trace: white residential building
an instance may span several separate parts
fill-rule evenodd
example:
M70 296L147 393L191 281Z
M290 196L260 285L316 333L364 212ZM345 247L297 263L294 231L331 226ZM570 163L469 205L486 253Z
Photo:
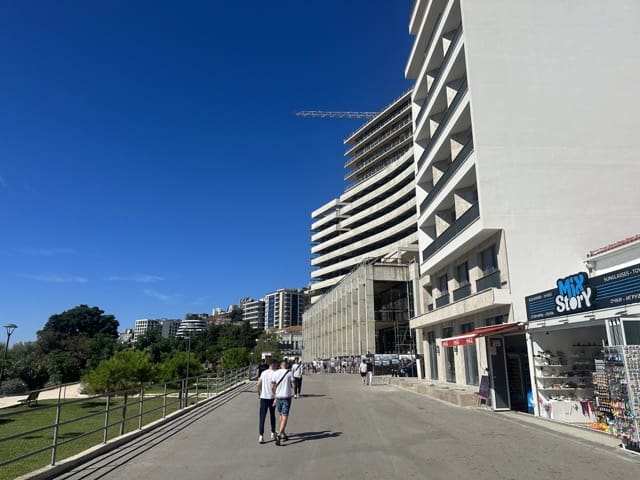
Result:
M305 293L303 289L285 289L283 288L264 296L265 321L264 328L268 330L277 329L282 329L294 326L301 326L305 307Z
M251 299L246 301L242 304L244 312L243 315L243 319L249 323L252 328L263 330L265 327L265 300L255 300Z
M638 58L640 3L628 0L612 4L594 0L556 2L485 0L416 0L408 27L415 39L405 74L416 81L411 97L413 125L420 260L420 288L411 325L417 335L419 352L424 353L425 374L427 378L476 386L485 368L489 368L494 408L509 408L516 400L494 395L503 388L513 365L524 363L531 346L518 323L526 321L524 296L547 288L549 280L580 269L584 252L613 238L624 238L640 224L640 191L632 180L640 174L639 149L635 137L640 129L640 95L636 92L640 77ZM522 370L517 375L525 390L531 386L531 374ZM476 328L507 322L509 326L476 332Z

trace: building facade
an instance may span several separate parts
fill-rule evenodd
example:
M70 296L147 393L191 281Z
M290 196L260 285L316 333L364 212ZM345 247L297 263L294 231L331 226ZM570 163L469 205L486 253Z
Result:
M303 315L305 308L305 291L302 289L279 289L272 293L265 295L264 299L265 319L265 329L269 330L278 329L283 329L289 327L302 325Z
M135 321L134 334L134 339L148 331L154 329L161 333L162 337L167 338L176 335L181 322L180 320L174 319L140 319Z
M243 305L244 312L243 316L244 320L248 322L252 328L264 330L265 326L265 300L255 300L251 299L244 302Z
M611 238L628 236L629 224L638 225L640 192L627 178L639 172L637 143L633 141L640 119L633 113L640 104L635 85L640 78L635 48L640 38L632 22L640 15L640 4L627 0L614 9L594 0L548 4L544 9L535 1L416 0L408 27L415 39L404 74L416 82L411 96L420 260L420 277L415 316L411 321L423 358L423 376L436 380L475 386L484 372L491 376L493 408L527 408L521 394L532 389L533 373L521 368L517 375L522 391L497 398L494 393L508 384L509 364L526 364L532 352L521 325L527 321L523 298L532 291L545 290L549 277L559 277L580 267L583 253ZM619 83L617 72L624 72L625 82ZM506 327L477 330L505 323Z
M417 252L415 181L411 120L411 94L407 91L345 140L346 146L345 180L349 183L343 194L312 213L312 281L310 289L312 304L305 316L304 340L305 344L304 359L311 359L384 353L396 353L400 350L412 350L408 327L409 310L412 306L413 288L409 267Z

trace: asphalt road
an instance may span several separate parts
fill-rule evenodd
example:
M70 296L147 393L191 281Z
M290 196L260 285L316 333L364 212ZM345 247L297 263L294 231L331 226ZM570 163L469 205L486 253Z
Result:
M223 403L211 404L110 453L57 478L74 479L152 479L157 480L226 479L314 479L428 479L432 480L470 478L477 480L492 479L543 480L550 479L577 480L638 478L640 474L640 457L615 448L570 437L540 426L481 409L456 407L389 385L362 386L359 375L305 375L302 398L294 400L288 430L291 439L278 448L272 440L262 445L257 443L258 402L254 384L249 384Z

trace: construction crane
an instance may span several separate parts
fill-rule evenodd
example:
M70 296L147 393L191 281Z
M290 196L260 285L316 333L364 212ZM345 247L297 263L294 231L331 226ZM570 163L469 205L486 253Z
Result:
M369 119L373 117L380 112L343 112L321 111L317 111L313 110L311 111L301 111L295 112L295 115L300 117L317 118L364 118Z

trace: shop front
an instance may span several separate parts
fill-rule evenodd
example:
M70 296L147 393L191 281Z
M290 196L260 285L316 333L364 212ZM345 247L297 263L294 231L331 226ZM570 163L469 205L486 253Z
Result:
M574 424L579 424L621 435L622 425L616 418L638 418L640 414L640 395L637 378L630 377L629 362L637 357L638 348L629 346L640 344L640 263L592 276L585 272L578 272L557 280L555 288L528 296L525 300L528 320L527 336L531 344L530 368L532 372L536 413L542 417ZM637 426L626 424L636 435L632 442L637 440ZM620 387L623 382L625 387L624 396ZM625 380L620 379L624 369ZM634 403L638 411L632 411Z
M442 339L442 346L445 351L445 357L449 350L453 356L458 349L473 349L474 354L477 349L486 352L487 366L480 380L480 395L486 398L488 404L495 410L511 410L528 411L527 397L531 390L527 351L523 323L504 323L475 329L454 337ZM488 390L483 392L485 385Z

